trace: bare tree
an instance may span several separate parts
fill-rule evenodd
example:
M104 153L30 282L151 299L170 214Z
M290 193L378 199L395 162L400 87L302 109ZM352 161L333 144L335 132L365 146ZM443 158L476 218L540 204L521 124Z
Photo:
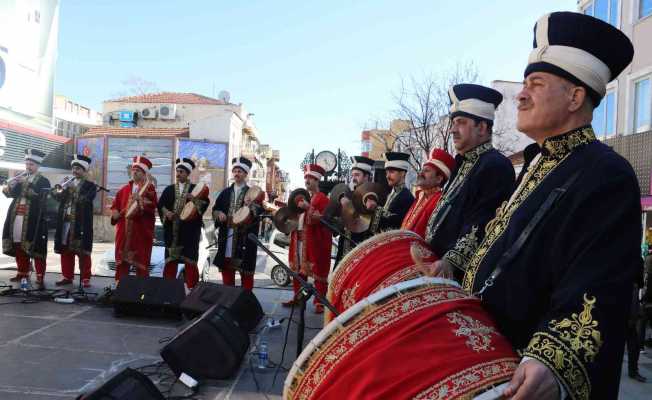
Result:
M113 96L117 98L119 97L138 96L146 94L155 93L160 91L158 87L155 82L149 81L139 76L135 75L132 75L127 78L121 81L122 87L123 85L123 90L114 93Z
M448 115L450 101L448 95L448 89L453 85L460 83L476 83L479 79L478 69L473 62L459 63L451 70L442 72L438 75L425 75L419 79L413 76L408 81L402 80L400 92L394 94L396 108L394 113L397 118L405 121L407 125L406 129L395 133L395 140L398 148L411 154L411 164L417 172L432 148L437 147L445 149L452 153L452 143Z
M415 171L419 171L423 162L433 148L443 148L453 154L452 138L448 116L450 104L448 91L451 86L461 83L479 83L479 70L473 62L456 63L454 68L436 75L427 74L419 78L412 76L408 79L402 79L400 90L393 95L396 106L393 116L402 123L403 127L390 127L384 142L391 143L394 149L406 152L411 155L410 162ZM495 126L493 131L494 143L498 142L500 146L499 150L505 152L510 151L515 142L504 134L506 130ZM502 139L496 141L498 135Z

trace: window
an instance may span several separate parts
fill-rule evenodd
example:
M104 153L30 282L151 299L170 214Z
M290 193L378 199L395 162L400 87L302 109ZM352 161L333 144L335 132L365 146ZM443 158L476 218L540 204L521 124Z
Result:
M639 18L643 18L652 15L652 0L639 0Z
M593 0L583 9L583 13L587 15L593 16L602 20L609 23L614 26L618 26L618 20L619 0Z
M605 139L615 134L615 121L616 117L615 100L616 95L615 91L609 91L598 107L594 109L592 125L597 137Z
M650 78L646 78L635 83L634 96L634 133L649 130L652 126L652 105L651 80Z

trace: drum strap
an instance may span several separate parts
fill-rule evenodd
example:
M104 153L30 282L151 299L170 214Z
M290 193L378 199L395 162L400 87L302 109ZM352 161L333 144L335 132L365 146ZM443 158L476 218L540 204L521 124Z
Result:
M568 189L579 177L581 171L576 171L562 186L555 189L550 193L541 207L537 211L534 216L529 222L518 238L506 252L501 257L496 267L491 274L485 281L483 287L477 292L473 294L481 299L485 290L493 285L496 279L503 271L505 266L512 262L528 239L530 235L548 212L555 204L560 199L561 199Z

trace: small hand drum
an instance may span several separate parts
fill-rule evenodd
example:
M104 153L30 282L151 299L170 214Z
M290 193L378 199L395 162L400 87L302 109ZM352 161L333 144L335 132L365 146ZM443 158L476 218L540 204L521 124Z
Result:
M233 214L232 221L234 226L244 226L248 225L252 223L254 219L254 214L251 209L251 208L247 206L243 206Z

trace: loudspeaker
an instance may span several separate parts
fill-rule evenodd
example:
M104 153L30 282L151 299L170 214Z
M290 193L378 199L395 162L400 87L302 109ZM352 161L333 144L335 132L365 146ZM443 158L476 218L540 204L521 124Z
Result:
M263 310L255 295L250 291L240 288L205 282L201 282L196 285L181 304L181 311L189 318L193 318L200 315L205 312L213 305L218 304L229 310L232 317L241 328L246 332L250 332L257 326L263 315Z
M249 346L249 335L238 326L227 309L218 304L213 306L200 317L185 327L169 342L162 349L160 353L163 359L178 377L183 372L195 379L225 379L231 377L238 369Z
M116 316L125 315L156 316L181 318L180 305L185 297L185 293L184 284L182 280L153 277L143 278L132 276L127 276L120 280L119 284L111 298Z
M77 397L78 400L165 400L165 398L148 377L133 369L127 368L116 375L100 387L88 394L83 394Z

